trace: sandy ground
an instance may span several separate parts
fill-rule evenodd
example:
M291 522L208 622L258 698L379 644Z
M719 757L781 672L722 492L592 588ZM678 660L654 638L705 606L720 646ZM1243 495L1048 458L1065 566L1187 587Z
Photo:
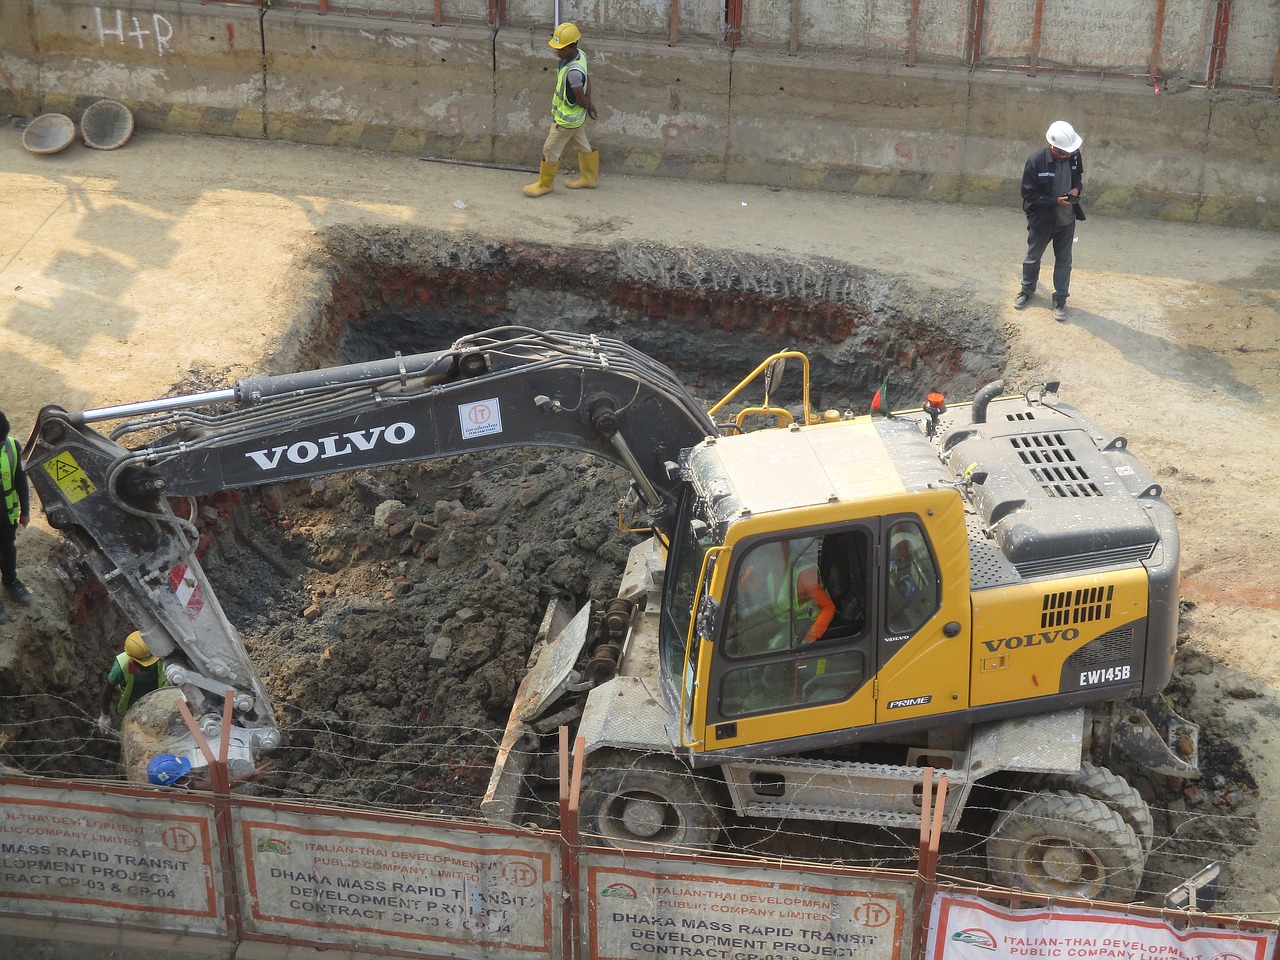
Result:
M37 409L50 401L74 409L159 397L194 371L214 372L222 381L260 369L288 341L291 325L304 314L321 280L313 259L322 232L341 225L394 225L600 249L622 240L697 245L753 254L830 257L964 294L1007 326L1012 344L1007 383L1020 388L1049 377L1062 380L1062 395L1129 439L1180 512L1183 555L1184 655L1197 665L1190 682L1226 738L1242 749L1259 787L1234 814L1257 819L1256 843L1236 853L1225 908L1261 917L1280 918L1280 705L1280 584L1273 528L1280 511L1270 460L1280 434L1280 418L1270 402L1280 397L1280 234L1093 217L1079 228L1069 322L1054 323L1044 296L1023 313L1011 309L1025 232L1021 211L610 176L606 157L599 191L558 191L535 202L519 194L527 174L308 146L143 134L116 153L78 147L48 158L24 152L17 129L0 127L0 405L24 439ZM24 579L39 592L56 539L39 516L19 537ZM0 663L14 663L23 620L0 627Z

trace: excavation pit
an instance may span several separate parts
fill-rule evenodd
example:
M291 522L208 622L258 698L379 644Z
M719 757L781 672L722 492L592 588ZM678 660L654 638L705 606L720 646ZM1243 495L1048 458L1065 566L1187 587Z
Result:
M284 797L474 817L544 606L556 594L604 602L614 596L626 554L639 537L619 529L616 510L629 478L616 466L580 453L527 448L347 473L211 496L196 510L205 565L216 593L264 678L286 736L263 792ZM325 238L325 284L270 372L288 372L444 349L461 336L500 326L525 326L619 338L670 367L701 402L714 403L774 351L799 350L809 356L814 409L862 413L886 380L891 407L917 407L933 389L963 399L1002 374L1006 350L1000 326L969 297L926 290L834 259L780 260L739 252L626 244L597 248L500 242L470 236L340 230ZM63 668L40 681L57 704L34 715L62 718L24 725L9 750L52 775L116 776L113 743L88 735L106 667L129 626L78 560L68 562L76 646L51 638ZM799 410L799 371L792 366L773 400ZM195 371L174 393L191 393L228 385Z

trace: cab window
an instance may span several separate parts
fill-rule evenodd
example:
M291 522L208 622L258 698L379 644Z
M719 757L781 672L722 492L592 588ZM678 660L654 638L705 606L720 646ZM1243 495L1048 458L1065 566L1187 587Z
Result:
M720 675L720 714L730 717L843 700L860 686L867 672L865 651L847 648L867 637L866 601L871 540L864 529L805 537L759 542L748 549L736 566L728 602L721 652L733 663Z
M887 539L886 616L886 629L890 635L908 635L916 632L938 607L938 570L930 553L922 529L913 521L898 521L890 526Z

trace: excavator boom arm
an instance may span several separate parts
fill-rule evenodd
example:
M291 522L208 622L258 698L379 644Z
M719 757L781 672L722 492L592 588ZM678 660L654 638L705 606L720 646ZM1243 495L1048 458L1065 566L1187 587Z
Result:
M75 542L99 578L154 651L177 670L189 699L204 698L206 712L220 708L224 691L232 690L238 723L258 731L255 747L263 752L278 743L271 706L258 676L195 558L195 527L171 511L169 498L515 446L550 446L592 453L627 467L655 525L668 532L679 472L673 466L681 450L719 432L714 423L667 368L618 340L509 326L460 339L448 350L288 375L242 379L229 389L75 413L49 406L42 411L25 450L27 469L51 524ZM91 425L119 422L108 437Z

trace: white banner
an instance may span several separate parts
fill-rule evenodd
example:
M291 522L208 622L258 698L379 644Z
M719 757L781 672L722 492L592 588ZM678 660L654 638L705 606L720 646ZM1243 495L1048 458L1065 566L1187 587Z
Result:
M836 876L813 872L684 862L671 864L627 858L625 866L594 852L584 857L588 956L600 960L670 957L699 960L901 960L910 956L910 920L913 884L858 876Z
M140 925L155 930L176 930L226 935L227 921L220 896L224 876L214 842L213 806L182 794L158 790L155 797L115 795L94 791L49 787L33 788L9 783L0 797L0 909L27 917L38 916Z
M1180 930L1161 920L1098 910L1061 907L1012 910L972 897L939 893L933 904L927 952L928 960L984 960L1018 958L1033 960L1198 960L1268 960L1276 942L1275 932L1247 933L1237 930L1190 926Z
M413 820L376 820L284 808L270 809L242 806L237 814L245 857L241 919L246 932L289 937L294 942L354 945L461 958L554 956L559 945L559 864L555 840L446 828Z

